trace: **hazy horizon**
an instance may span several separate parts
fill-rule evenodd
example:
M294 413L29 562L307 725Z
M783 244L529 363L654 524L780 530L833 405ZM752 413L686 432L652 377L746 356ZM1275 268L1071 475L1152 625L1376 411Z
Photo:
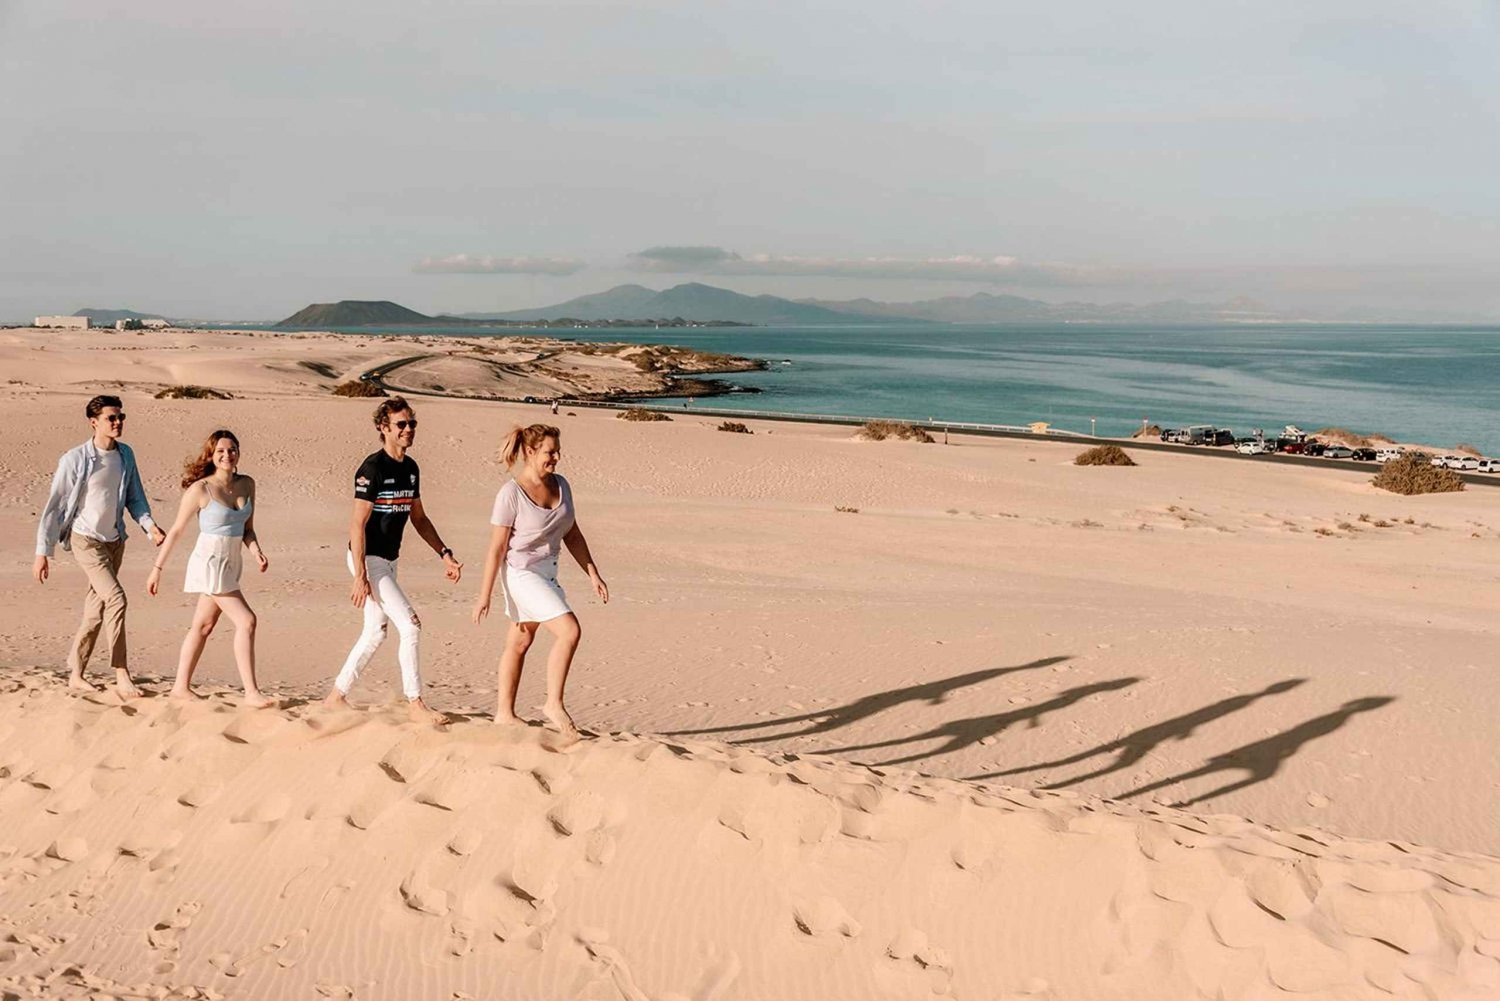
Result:
M1440 318L1500 316L1500 60L1500 7L1475 2L1272 4L1227 9L1175 1L1140 9L1095 2L1054 10L1013 3L893 4L817 3L786 13L747 3L513 4L434 11L382 0L359 9L273 0L250 8L205 8L199 4L0 0L0 86L27 97L0 105L7 154L0 158L0 320L96 306L208 319L280 319L312 302L388 298L425 313L495 312L541 306L631 282L658 289L687 281L792 298L912 300L985 291L1057 302L1221 301L1243 295L1281 312L1332 313L1355 308Z

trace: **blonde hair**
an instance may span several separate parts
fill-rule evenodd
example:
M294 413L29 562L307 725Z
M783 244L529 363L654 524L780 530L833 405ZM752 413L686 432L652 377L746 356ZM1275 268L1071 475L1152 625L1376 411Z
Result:
M503 440L498 457L503 465L509 468L523 455L523 451L535 450L549 437L560 443L560 431L557 427L538 423L523 427L518 426L512 429Z

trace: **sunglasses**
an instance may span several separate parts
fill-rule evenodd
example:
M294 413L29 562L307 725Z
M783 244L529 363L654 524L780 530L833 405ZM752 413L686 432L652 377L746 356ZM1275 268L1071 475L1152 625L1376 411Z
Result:
M127 416L125 413L121 413L113 415L105 415L101 418L111 423L121 423L125 421Z
M394 427L398 430L405 430L409 428L415 430L418 424L418 420L414 418L409 420L399 420L392 422Z

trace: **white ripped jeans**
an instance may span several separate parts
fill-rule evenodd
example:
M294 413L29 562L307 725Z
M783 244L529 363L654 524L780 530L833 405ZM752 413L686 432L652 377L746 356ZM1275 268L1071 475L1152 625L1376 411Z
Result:
M419 670L420 623L417 614L397 581L397 562L368 554L365 563L370 592L363 606L364 623L361 635L349 653L334 685L344 696L349 693L361 672L379 648L386 637L388 620L395 625L400 637L398 656L401 671L403 691L407 699L413 700L421 697L421 682ZM346 557L350 574L354 575L354 563L351 551Z

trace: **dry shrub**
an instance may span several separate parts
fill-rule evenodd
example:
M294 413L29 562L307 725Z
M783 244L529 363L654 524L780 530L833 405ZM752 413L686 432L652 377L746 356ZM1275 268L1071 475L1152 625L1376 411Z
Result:
M1079 454L1074 461L1074 465L1087 466L1134 466L1138 464L1118 445L1108 444L1093 447Z
M1162 433L1162 428L1158 425L1153 424L1133 432L1131 438L1142 438L1153 437L1160 438Z
M934 439L924 430L909 423L883 420L873 420L864 424L857 433L858 437L874 441L882 441L888 438L896 438L902 440L911 440L923 443L933 443Z
M1314 432L1310 437L1325 441L1332 441L1359 448L1369 447L1370 439L1347 429L1335 427L1329 427Z
M1454 451L1466 454L1475 457L1483 457L1484 454L1478 447L1468 443L1460 443L1455 446Z
M716 427L718 431L725 432L747 434L753 434L752 430L742 423L729 421L725 420Z
M1411 452L1386 463L1372 479L1372 485L1397 494L1408 495L1461 491L1466 487L1461 477L1453 470L1432 466L1429 455L1419 452Z
M660 422L673 420L668 415L641 407L632 407L618 414L617 419L640 422Z
M154 395L156 399L198 399L229 400L233 399L232 394L227 391L196 385L177 385L164 388Z
M332 391L333 395L344 397L363 398L385 397L389 394L385 390L375 383L362 380L350 380L337 385Z

